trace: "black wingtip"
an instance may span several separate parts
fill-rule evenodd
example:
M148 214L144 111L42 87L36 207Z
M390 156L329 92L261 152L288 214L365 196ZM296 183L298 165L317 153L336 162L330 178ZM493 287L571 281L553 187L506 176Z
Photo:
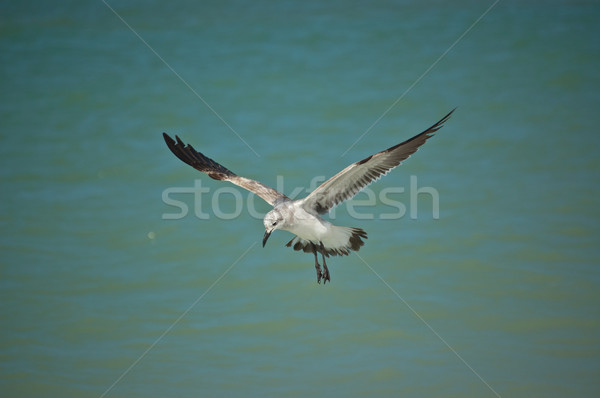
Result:
M454 109L453 109L441 119L424 132L422 132L427 134L427 138L429 138L434 135L435 131L436 133L450 117L457 108L456 106Z
M171 148L175 145L175 140L169 136L166 132L163 132L163 137L168 147Z
M457 108L456 106L455 108L454 108L437 123L441 124L447 121L453 113Z
M441 119L438 123L438 124L442 124L446 122L457 108L456 106L454 109L453 109Z

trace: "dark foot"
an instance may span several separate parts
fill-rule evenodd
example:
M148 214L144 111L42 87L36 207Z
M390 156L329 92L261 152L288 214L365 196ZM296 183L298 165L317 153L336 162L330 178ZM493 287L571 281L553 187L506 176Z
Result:
M326 265L324 265L324 270L322 274L323 280L323 284L326 284L326 282L330 282L330 274Z
M320 248L322 256L324 272L322 274L324 281L324 285L329 281L330 283L330 276L328 268L325 260L326 250L322 242L318 242L320 243ZM317 258L316 249L315 252L315 260L317 263Z
M320 285L321 280L324 275L321 270L320 266L318 264L314 267L316 268L317 277L317 281Z

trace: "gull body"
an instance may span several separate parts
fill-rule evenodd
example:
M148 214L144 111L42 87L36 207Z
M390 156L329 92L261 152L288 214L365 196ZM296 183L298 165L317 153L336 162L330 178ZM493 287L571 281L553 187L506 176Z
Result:
M313 253L318 283L323 279L324 284L330 280L330 274L324 257L348 255L352 251L358 251L367 237L366 232L360 228L336 226L320 216L327 213L338 204L352 197L365 187L390 171L415 152L435 133L452 114L453 110L428 129L401 143L352 164L322 184L306 197L299 200L292 200L283 194L255 180L239 176L215 161L198 152L190 145L185 145L176 135L176 141L163 132L163 136L168 147L180 160L205 173L213 179L227 181L244 188L258 195L274 208L265 215L263 222L265 229L263 240L263 248L270 235L276 230L284 230L296 235L285 245L296 250ZM323 271L319 263L317 253L322 254Z
M306 240L317 242L322 241L330 231L332 224L315 214L311 214L301 207L301 201L284 201L278 205L272 210L266 214L264 219L265 231L267 237L276 229L288 231Z
M265 235L263 239L263 247L272 232L278 229L290 232L305 241L312 242L321 242L325 248L337 248L346 246L354 228L340 227L334 225L317 214L311 213L302 208L303 200L286 201L278 205L264 217Z

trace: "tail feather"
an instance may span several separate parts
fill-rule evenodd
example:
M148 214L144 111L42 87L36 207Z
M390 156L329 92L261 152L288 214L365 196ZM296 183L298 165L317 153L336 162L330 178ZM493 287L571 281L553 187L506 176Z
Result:
M367 234L363 229L358 228L333 226L333 231L328 238L322 241L325 251L321 247L321 242L313 242L296 236L287 243L285 247L291 247L297 251L301 250L305 252L310 253L315 250L323 254L328 257L337 255L341 256L345 255L349 255L350 251L358 251L366 243L362 240L368 238Z

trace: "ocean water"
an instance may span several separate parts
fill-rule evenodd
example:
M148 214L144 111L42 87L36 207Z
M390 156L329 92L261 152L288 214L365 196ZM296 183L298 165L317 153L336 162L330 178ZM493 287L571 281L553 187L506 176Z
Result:
M503 1L251 2L158 2L114 1L4 2L0 7L0 144L0 295L1 332L0 393L5 397L260 396L559 397L600 395L600 340L599 119L600 5L592 1L515 2ZM333 223L364 228L370 237L358 254L328 259L332 284L317 285L312 256L283 246L292 236L279 230L262 249L262 215L270 208L258 198L207 177L180 162L167 150L160 133L176 134L230 169L300 197L345 166L421 132L457 106L452 118L417 154L333 214Z

